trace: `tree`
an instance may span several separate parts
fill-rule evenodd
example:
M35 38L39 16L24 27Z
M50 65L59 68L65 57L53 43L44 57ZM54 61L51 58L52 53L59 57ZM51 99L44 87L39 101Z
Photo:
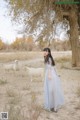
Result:
M31 38L30 36L26 38L22 37L24 38L16 38L16 40L11 44L11 48L19 50L29 50L29 51L33 50L33 49L35 46L32 36Z
M70 21L70 28L71 26L70 33L70 38L72 50L72 64L75 68L75 66L80 66L80 51L79 38L79 32L78 27L79 29L78 21L78 17L76 7L75 6L71 9L69 17Z
M16 38L16 39L11 45L11 47L14 49L16 49L19 50L24 48L22 47L24 43L23 39L21 38Z
M4 49L5 45L0 38L0 50Z
M27 50L31 51L35 48L35 44L32 37L30 36L25 39L25 43L27 48Z
M17 16L14 18L19 18L19 14L20 15L25 12L30 14L29 15L28 18L29 16L28 22L25 17L24 20L24 21L27 27L28 28L24 31L33 32L38 28L38 27L43 25L43 28L40 35L38 37L39 40L42 35L45 39L51 40L49 39L53 39L53 23L54 25L58 22L63 20L63 16L67 16L66 13L68 13L69 20L70 24L70 38L72 50L72 65L75 67L80 66L80 46L78 46L79 33L78 32L78 17L80 6L75 4L76 5L68 4L69 5L63 4L57 4L54 2L59 1L64 1L64 2L68 0L27 0L27 3L26 0L7 0L10 4L12 9L14 12L14 16ZM56 14L55 20L54 17L51 17L51 12L53 15L53 11L55 10ZM70 0L73 1L77 1L75 0ZM49 42L50 44L50 41Z

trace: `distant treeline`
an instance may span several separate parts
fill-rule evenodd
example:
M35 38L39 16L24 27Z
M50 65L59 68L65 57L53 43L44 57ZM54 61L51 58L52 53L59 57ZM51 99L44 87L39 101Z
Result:
M39 42L34 42L34 39L32 37L28 37L26 38L16 38L14 42L10 44L8 44L4 43L0 38L0 51L8 51L21 50L26 51L24 50L28 51L32 51L41 50L45 47L49 47L54 50L57 51L62 51L71 50L70 41L63 41L57 40L53 40L49 46L49 44L48 40L45 41L41 40L37 41Z

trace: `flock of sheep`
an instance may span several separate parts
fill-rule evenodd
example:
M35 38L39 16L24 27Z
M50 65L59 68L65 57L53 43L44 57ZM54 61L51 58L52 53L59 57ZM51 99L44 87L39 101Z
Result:
M27 68L25 68L28 75L29 75L31 82L33 81L33 76L41 76L42 77L44 72L43 68L36 68L25 66ZM20 65L19 62L21 61L16 60L11 63L3 64L3 68L6 70L11 70L15 71L20 69ZM21 66L21 68L22 68L22 67Z

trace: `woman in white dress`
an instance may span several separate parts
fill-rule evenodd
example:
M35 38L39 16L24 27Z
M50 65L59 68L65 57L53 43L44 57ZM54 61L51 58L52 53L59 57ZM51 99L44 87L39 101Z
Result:
M57 112L57 110L58 110L60 106L64 104L64 99L63 92L61 88L61 86L60 79L55 70L55 63L51 54L51 50L48 48L44 48L43 52L44 50L44 56L45 70L45 74L44 89L44 108L47 110Z

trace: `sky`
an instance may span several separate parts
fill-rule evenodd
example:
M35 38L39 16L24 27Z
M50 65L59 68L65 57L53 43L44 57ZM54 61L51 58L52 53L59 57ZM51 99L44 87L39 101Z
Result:
M9 15L8 17L8 13L7 15L9 9L7 8L7 4L4 0L0 0L0 37L4 42L8 43L12 43L15 39L17 37L22 37L22 35L18 34L18 30L24 29L23 28L23 24L15 25L13 25L11 21L11 17ZM57 24L56 31L55 39L65 40L68 39L67 31L63 29L61 24ZM40 33L39 29L37 32L38 33Z
M18 35L19 36L16 30L17 28L17 27L12 24L10 16L9 17L7 13L8 13L7 3L3 0L0 0L0 37L4 42L8 43L12 43L15 39ZM18 26L19 29L20 26Z

